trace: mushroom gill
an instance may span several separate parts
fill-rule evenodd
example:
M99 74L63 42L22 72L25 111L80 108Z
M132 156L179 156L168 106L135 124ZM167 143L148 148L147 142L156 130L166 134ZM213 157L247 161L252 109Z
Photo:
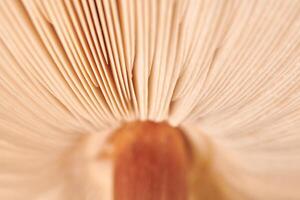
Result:
M86 199L123 200L253 200L300 200L300 0L0 0L0 200L82 200Z

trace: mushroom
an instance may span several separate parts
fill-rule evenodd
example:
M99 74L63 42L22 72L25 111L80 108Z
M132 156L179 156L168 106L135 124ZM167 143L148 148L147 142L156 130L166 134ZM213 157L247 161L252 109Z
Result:
M82 200L86 199L121 200L275 200L300 199L300 0L77 0L0 0L0 200Z

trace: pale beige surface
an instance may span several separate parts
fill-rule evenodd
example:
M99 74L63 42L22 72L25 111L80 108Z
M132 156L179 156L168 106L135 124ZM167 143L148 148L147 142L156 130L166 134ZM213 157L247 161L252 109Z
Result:
M139 119L164 120L184 128L202 156L207 159L209 175L206 182L197 182L200 195L217 199L221 197L211 197L209 189L216 188L224 199L287 200L300 200L300 0L294 0L211 0L119 0L0 0L0 199L10 200L55 199L111 199L110 187L111 163L104 159L98 159L97 154L104 149L103 141L110 135L111 130L121 122ZM92 138L83 138L90 133ZM200 174L204 171L199 167Z

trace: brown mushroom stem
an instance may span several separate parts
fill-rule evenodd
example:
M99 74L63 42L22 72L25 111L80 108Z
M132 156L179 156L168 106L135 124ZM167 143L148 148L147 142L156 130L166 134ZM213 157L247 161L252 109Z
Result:
M115 138L116 152L114 172L114 200L188 200L188 184L187 175L189 167L189 153L187 148L187 144L182 132L178 129L170 126L166 123L142 122L134 122L126 125L116 131Z

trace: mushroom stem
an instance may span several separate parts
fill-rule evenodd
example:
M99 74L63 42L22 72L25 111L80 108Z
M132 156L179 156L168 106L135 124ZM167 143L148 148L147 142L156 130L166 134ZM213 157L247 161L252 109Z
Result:
M188 183L187 176L189 165L189 154L186 141L183 134L180 129L169 126L167 123L148 122L135 122L124 125L123 127L116 131L115 143L116 147L116 153L114 171L114 200L188 200Z

